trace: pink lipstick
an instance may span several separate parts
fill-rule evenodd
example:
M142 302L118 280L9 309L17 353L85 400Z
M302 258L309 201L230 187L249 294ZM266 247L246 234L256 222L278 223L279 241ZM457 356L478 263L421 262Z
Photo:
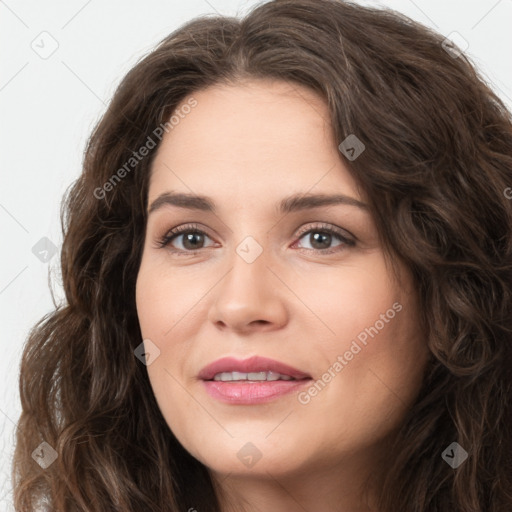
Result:
M203 382L207 393L212 397L225 403L243 405L254 405L268 402L306 386L312 380L310 375L295 368L278 361L258 356L254 356L248 359L240 360L230 357L222 358L208 365L201 370L198 376Z

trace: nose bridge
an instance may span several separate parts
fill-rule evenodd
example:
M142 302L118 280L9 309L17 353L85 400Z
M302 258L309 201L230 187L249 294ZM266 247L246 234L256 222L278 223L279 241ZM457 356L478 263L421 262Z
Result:
M245 329L251 322L281 324L285 320L286 310L281 299L276 278L268 268L271 264L271 258L270 249L253 235L246 235L234 248L234 252L230 255L229 262L230 271L226 274L219 284L211 311L211 320L215 323L220 321L227 326L240 330ZM264 238L265 234L260 232L258 238Z
M264 243L261 239L263 235L258 236L259 240L251 235L245 235L239 243L234 246L234 252L231 256L230 261L231 272L228 274L229 288L234 287L234 291L242 295L246 293L253 294L262 294L270 284L268 280L270 272L267 267L270 263L270 255L268 244Z
M266 239L262 240L264 234L260 234L257 240L254 236L250 235L245 236L238 244L235 249L235 251L239 258L248 265L252 265L256 261L260 260L260 265L262 260L266 261L268 259L269 247Z
M262 275L269 272L265 265L270 265L270 259L271 259L269 242L268 227L261 215L256 210L262 207L250 202L237 214L234 220L231 224L231 233L232 245L234 252L230 257L230 263L233 268L231 272L241 276L250 278L255 274Z

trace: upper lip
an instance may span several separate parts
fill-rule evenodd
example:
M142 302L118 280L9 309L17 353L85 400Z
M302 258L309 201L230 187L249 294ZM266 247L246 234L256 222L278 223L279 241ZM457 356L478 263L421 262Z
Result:
M216 374L224 372L230 372L235 371L244 373L270 371L298 379L312 378L307 374L295 368L275 360L258 356L254 356L244 360L240 360L232 357L225 357L217 360L203 368L199 373L198 377L203 380L212 380Z

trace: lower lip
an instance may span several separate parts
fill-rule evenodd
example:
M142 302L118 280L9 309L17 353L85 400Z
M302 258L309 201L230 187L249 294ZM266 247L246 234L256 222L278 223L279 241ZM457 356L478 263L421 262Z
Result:
M203 381L207 392L212 397L225 403L244 405L248 405L264 403L271 401L276 398L286 395L303 387L311 381L311 379L302 379L300 380L292 380L286 381L282 380L272 381L261 381L257 382L253 381Z

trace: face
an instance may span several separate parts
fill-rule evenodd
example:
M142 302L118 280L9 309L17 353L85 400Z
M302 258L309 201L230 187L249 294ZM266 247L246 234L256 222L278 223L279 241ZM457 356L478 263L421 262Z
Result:
M281 475L342 464L350 455L369 454L396 428L418 393L428 353L418 322L418 305L410 274L404 267L399 285L386 261L377 231L362 194L341 157L329 123L329 113L321 98L304 88L278 81L254 81L234 86L215 86L193 94L197 104L164 136L153 164L148 195L148 220L143 255L137 279L136 304L144 344L151 357L146 367L154 394L167 424L185 449L215 473ZM272 359L302 372L289 381L290 371L263 360L262 367L231 366L243 375L222 366L211 369L215 374L225 370L232 382L207 381L200 378L203 368L221 358L230 357L242 362L255 356ZM344 196L324 203L308 196ZM262 377L279 379L264 383L255 380ZM176 194L207 197L194 200Z

